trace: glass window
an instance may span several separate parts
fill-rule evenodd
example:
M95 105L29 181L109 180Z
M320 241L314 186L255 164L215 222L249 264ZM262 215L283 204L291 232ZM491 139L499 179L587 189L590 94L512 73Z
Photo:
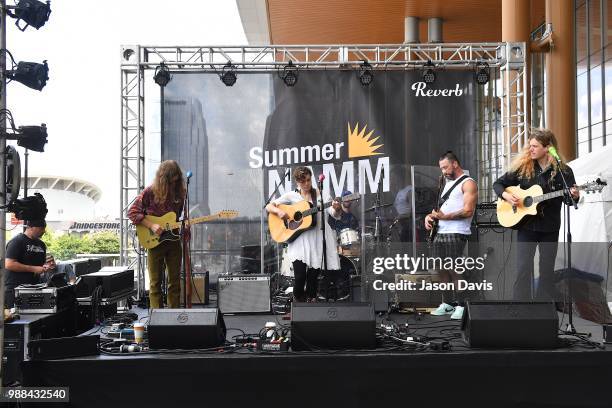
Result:
M602 74L601 65L591 69L590 81L591 85L591 123L597 123L603 121L603 114L602 105L603 101L602 88Z
M587 53L586 20L586 7L584 4L576 10L576 46L577 48L576 53L577 61L583 60L587 57Z
M604 93L605 103L606 119L612 119L612 59L604 64L604 72L605 76L604 81L605 81L604 86L605 95Z
M591 139L600 138L603 136L603 124L601 123L600 123L593 125L591 128Z
M587 128L582 128L584 129L579 129L577 133L578 133L578 143L588 142L589 133L589 129Z
M592 139L591 146L591 151L596 151L604 146L603 142L604 138L603 137L600 137Z
M612 140L609 136L610 135L612 135L612 120L607 120L605 124L606 124L605 131L606 131L606 135L608 135L607 139L610 140Z
M578 144L578 157L582 156L583 155L589 153L589 149L588 142L583 142Z
M600 7L601 5L600 0L591 0L588 2L589 6L589 39L590 53L593 54L598 51L602 49L601 26L601 11Z
M577 77L577 127L582 128L588 126L589 122L588 99L589 98L587 72Z

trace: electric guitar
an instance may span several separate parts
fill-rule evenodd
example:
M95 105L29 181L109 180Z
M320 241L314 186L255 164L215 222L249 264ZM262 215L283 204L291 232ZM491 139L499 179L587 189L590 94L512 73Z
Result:
M180 228L182 224L180 221L176 222L176 214L173 212L169 212L160 217L150 215L146 215L145 218L153 223L161 226L165 230L159 236L148 228L141 224L136 225L136 230L139 242L141 246L147 249L152 249L159 245L161 242L170 240L175 241L180 239L180 235L173 233L173 230ZM224 210L215 214L194 218L184 223L190 225L222 219L229 219L234 218L238 215L238 211Z
M429 248L432 246L439 227L439 219L433 219L432 224L431 222L432 227L429 231L426 241ZM440 211L440 206L439 206L441 195L444 185L444 175L440 175L438 182L438 192L436 202L436 211Z
M505 227L511 227L516 225L527 215L537 215L537 207L539 203L554 198L564 196L565 190L559 190L544 194L542 188L536 184L527 189L523 189L518 186L508 187L504 190L520 198L520 202L518 206L514 206L503 199L498 199L497 204L497 215L499 223ZM576 188L587 193L596 192L600 192L607 183L598 178L596 181L586 183Z
M290 205L281 204L276 206L288 215L288 219L285 220L270 212L268 216L268 224L271 236L273 240L279 243L288 243L293 241L303 232L315 226L315 218L312 216L318 212L318 207L312 205L309 201L304 200L297 203ZM361 197L357 192L343 197L339 200L343 203L357 200ZM332 201L323 204L325 209L332 205Z

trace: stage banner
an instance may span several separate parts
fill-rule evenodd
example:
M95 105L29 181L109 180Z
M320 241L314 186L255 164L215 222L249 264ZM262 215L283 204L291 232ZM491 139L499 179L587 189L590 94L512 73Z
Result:
M411 165L437 166L440 155L452 149L473 177L477 177L477 151L478 147L475 85L472 71L439 71L433 84L423 83L420 71L376 71L373 83L362 87L355 71L301 71L295 87L287 87L276 73L239 73L236 85L227 88L215 73L176 73L164 90L161 159L177 159L184 171L191 170L191 206L194 215L214 213L223 209L238 210L240 216L219 230L210 225L204 226L194 247L209 250L228 248L237 256L217 266L222 269L240 269L242 246L269 244L262 206L278 186L278 195L296 188L288 173L298 165L310 166L315 176L325 174L324 190L330 197L341 196L344 191L358 192L365 195L355 212L372 207L376 191L382 192L381 202L388 205L381 211L383 222L389 225L403 212L408 217L411 213ZM417 203L424 208L433 207L434 202ZM367 213L364 222L371 222L372 213ZM416 196L431 198L431 194L420 194Z

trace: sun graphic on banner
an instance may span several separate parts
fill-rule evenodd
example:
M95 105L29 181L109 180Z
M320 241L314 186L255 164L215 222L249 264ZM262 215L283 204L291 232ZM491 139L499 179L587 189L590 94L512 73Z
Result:
M374 131L373 129L366 135L367 124L359 132L359 126L358 122L352 130L349 122L348 124L348 154L349 158L369 156L382 154L382 152L377 152L378 149L383 146L383 144L375 145L373 144L378 140L380 136L371 138Z

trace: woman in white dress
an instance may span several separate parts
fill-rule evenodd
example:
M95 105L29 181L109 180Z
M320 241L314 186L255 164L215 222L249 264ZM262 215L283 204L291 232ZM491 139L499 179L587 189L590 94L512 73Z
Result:
M321 211L313 215L317 217L316 226L301 233L295 240L288 244L286 256L293 265L295 284L293 291L295 301L300 302L308 301L312 302L316 300L318 279L322 267L323 253L323 235L321 229ZM318 201L318 192L312 186L312 171L307 167L300 166L294 169L293 176L299 188L295 191L287 192L266 206L267 211L274 214L286 220L289 216L277 206L281 204L293 204L306 200L316 206ZM336 250L337 240L335 231L330 227L326 225L326 266L328 270L340 270L340 261ZM342 213L339 200L334 200L333 205L327 211L330 216L339 219Z

